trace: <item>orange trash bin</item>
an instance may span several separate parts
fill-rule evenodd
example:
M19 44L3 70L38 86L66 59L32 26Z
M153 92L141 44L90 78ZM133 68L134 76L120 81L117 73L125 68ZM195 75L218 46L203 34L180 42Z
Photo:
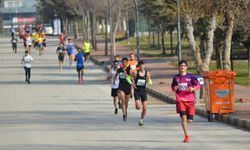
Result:
M218 114L234 113L234 81L236 74L235 72L227 70L212 70L214 71L209 71L204 74L205 88L205 96L204 96L206 104L206 108L208 116L208 121L213 121L214 117L214 116L218 116Z

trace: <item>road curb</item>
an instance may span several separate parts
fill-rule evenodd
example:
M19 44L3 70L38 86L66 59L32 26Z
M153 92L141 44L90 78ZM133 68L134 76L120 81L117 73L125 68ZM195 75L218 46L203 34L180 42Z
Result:
M241 119L235 116L231 116L226 114L222 115L218 115L218 117L217 121L225 123L229 125L239 127L248 131L250 131L250 120ZM165 102L170 104L174 104L176 103L175 98L169 96L163 93L161 93L155 90L150 87L147 87L147 90L148 94ZM108 67L109 62L99 61L92 56L90 56L90 60L97 65L101 66L106 72L109 70L109 65ZM199 108L196 108L196 114L202 117L208 118L207 117L207 111L203 109Z

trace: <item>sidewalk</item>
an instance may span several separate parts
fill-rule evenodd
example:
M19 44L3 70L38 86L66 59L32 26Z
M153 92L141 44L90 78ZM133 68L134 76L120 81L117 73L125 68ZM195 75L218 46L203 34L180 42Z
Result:
M175 57L170 58L158 57L142 57L146 64L146 68L150 71L153 81L153 85L147 89L150 94L160 99L169 103L175 103L175 94L172 92L170 87L172 80L173 75L177 74L178 72L177 68L169 63L178 59ZM235 113L229 115L225 115L219 116L219 120L228 124L240 127L245 129L250 130L250 97L249 99L250 93L250 87L246 87L235 85ZM100 39L98 45L98 50L96 51L93 50L91 53L91 58L96 64L101 65L107 69L107 67L110 63L110 56L105 56L104 43ZM130 50L125 46L121 46L117 44L117 53L121 58L126 56L127 58L129 53L134 52L134 51ZM205 105L203 102L197 109L197 114L202 116L207 117L205 109ZM82 44L77 43L80 45Z

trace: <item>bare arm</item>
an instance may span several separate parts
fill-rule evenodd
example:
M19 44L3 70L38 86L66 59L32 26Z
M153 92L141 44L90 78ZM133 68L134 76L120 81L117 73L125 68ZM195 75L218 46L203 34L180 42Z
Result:
M113 84L115 84L115 82L118 76L118 72L116 72L116 75L115 73Z
M107 80L111 80L112 77L111 70L110 68L109 71L107 75Z

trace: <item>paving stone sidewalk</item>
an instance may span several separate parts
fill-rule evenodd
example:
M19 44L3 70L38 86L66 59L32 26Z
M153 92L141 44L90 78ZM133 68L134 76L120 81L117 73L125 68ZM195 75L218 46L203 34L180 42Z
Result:
M169 103L175 103L175 94L172 92L170 87L172 80L172 76L178 73L177 67L170 64L173 61L177 61L177 57L166 57L168 58L160 57L148 57L142 56L141 58L146 62L146 68L150 71L153 81L153 85L148 88L149 94L150 94L160 99ZM250 130L250 87L246 87L237 85L235 85L235 113L228 115L223 115L219 116L218 120L226 123L231 125L240 127L244 129ZM104 46L104 40L98 38L98 50L93 50L91 53L91 58L96 64L101 65L108 70L110 63L110 56L105 56ZM117 54L121 57L127 57L131 53L137 53L133 50L129 50L128 47L117 44L116 48L117 50ZM206 117L207 115L205 109L205 103L201 103L199 107L197 107L197 114ZM80 41L76 40L77 45L82 45Z

